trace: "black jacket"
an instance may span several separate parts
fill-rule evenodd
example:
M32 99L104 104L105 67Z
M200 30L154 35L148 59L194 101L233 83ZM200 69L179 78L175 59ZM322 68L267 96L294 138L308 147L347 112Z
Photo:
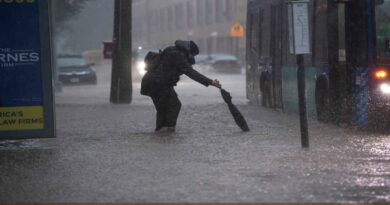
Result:
M212 82L212 80L201 74L195 70L193 68L189 58L188 59L188 54L190 51L190 45L189 41L176 41L174 46L169 47L165 49L162 54L163 69L165 74L166 82L168 86L176 86L180 78L180 75L184 74L196 81L205 86L209 86Z

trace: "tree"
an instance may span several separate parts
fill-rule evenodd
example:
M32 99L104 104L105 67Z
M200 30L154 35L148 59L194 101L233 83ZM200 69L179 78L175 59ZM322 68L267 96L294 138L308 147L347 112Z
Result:
M52 2L54 30L55 33L58 33L66 29L66 24L65 26L66 21L77 15L83 8L85 4L85 3L90 0L53 0Z
M52 0L50 1L49 1L51 5L52 16L52 28L51 28L53 33L52 38L55 43L53 47L53 51L55 56L59 49L56 41L59 37L62 32L62 31L66 30L66 24L65 26L66 21L75 16L81 11L84 5L88 0ZM54 76L55 86L56 92L62 90L62 87L60 82L59 82L57 73L58 73L57 69L54 69ZM55 68L57 68L56 65Z
M110 102L116 104L130 104L132 100L132 89L131 72L132 38L131 32L132 28L132 0L115 0L114 33L114 38L113 40L116 45L113 53L112 70L111 90L110 95Z

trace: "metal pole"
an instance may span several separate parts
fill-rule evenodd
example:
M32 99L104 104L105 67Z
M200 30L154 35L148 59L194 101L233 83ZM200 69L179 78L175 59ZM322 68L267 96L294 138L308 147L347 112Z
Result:
M305 76L304 59L302 54L298 54L297 57L298 73L297 71L298 83L298 87L299 107L300 120L301 140L301 144L303 148L307 148L310 146L309 145L308 124L306 106L305 85Z

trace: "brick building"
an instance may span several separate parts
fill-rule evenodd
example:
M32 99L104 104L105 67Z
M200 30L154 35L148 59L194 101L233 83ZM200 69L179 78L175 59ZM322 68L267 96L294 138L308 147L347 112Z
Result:
M245 26L246 20L246 5L247 1L243 0L133 0L133 38L134 46L141 46L147 48L162 48L173 43L175 39L190 40L194 40L199 46L202 54L221 53L227 53L234 54L243 59L245 52L245 35L239 38L229 36L230 28L235 22Z

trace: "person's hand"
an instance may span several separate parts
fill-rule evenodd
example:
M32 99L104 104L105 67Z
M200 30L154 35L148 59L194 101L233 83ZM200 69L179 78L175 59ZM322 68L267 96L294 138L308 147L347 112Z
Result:
M221 84L220 84L219 80L216 79L212 81L211 85L217 87L217 88L221 88Z

